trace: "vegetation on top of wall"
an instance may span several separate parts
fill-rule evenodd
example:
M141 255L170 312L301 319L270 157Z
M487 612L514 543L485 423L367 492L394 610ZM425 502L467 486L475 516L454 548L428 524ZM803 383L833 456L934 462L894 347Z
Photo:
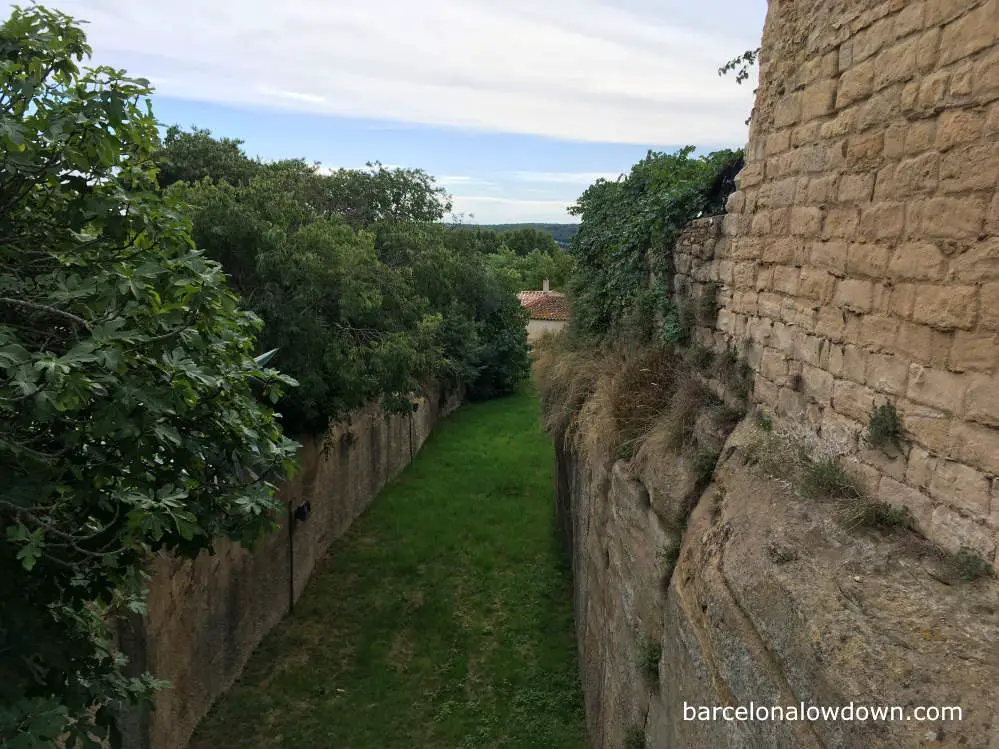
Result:
M721 173L741 159L741 152L724 150L693 159L693 147L684 148L673 154L651 152L624 177L614 182L599 179L582 194L569 212L581 218L580 228L570 244L570 251L578 262L569 285L573 301L573 325L580 337L603 342L628 338L646 342L658 338L680 342L683 329L679 303L671 293L673 247L683 227L711 206L711 193Z

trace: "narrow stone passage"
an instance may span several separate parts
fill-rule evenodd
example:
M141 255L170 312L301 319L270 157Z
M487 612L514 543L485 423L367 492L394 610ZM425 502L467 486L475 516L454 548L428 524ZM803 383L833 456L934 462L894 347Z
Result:
M262 642L240 680L202 723L191 744L194 749L225 747L286 747L352 749L462 749L480 747L539 749L583 749L585 739L572 621L569 573L553 527L553 447L540 428L536 394L526 391L509 398L465 406L439 427L410 467L386 489L345 538L335 544L292 615Z

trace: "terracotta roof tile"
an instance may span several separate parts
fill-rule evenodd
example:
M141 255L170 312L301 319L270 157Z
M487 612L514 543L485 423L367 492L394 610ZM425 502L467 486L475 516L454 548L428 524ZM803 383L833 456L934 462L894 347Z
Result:
M568 321L570 317L569 299L562 293L549 291L525 291L517 293L522 306L528 311L530 318L535 320Z

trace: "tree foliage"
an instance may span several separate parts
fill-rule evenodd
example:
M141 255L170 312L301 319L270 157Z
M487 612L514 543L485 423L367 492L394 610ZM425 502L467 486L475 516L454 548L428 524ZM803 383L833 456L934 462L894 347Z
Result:
M750 78L750 70L758 61L761 48L744 51L745 52L729 61L719 68L718 72L719 76L724 76L731 72L736 71L736 83L741 84Z
M692 146L670 154L650 151L645 159L635 164L628 175L614 182L601 179L589 187L570 209L570 213L581 217L580 229L571 242L570 251L577 263L570 285L575 329L584 336L603 339L624 335L643 337L670 336L682 312L671 294L672 250L681 229L705 210L718 175L741 157L741 153L725 150L694 159Z
M519 256L526 256L534 252L539 252L543 254L554 254L559 252L559 247L550 233L542 230L530 227L526 227L499 232L499 237L501 244Z
M143 610L143 566L149 553L163 548L192 556L222 535L248 543L272 525L272 490L290 467L295 448L261 398L278 399L293 379L255 364L260 318L241 309L217 264L195 249L190 225L177 204L159 194L154 156L160 142L147 99L149 84L109 68L80 69L90 50L81 28L61 12L16 8L0 31L0 500L0 746L19 747L94 744L91 737L104 736L115 711L147 695L157 682L150 676L126 677L106 622L118 612Z
M249 181L238 184L212 178L205 169L201 177L171 185L169 193L190 206L196 243L222 264L244 302L264 319L263 346L282 348L282 366L303 385L278 404L287 424L294 431L324 430L329 420L379 396L389 409L409 409L409 395L432 377L452 387L468 386L473 394L510 392L527 369L525 333L516 297L486 260L500 245L495 233L445 227L440 221L451 209L450 199L423 170L386 168L375 162L365 170L338 170L330 175L300 159L261 165ZM178 161L169 144L162 155L167 162ZM510 378L496 376L497 369L511 372Z
M574 260L572 255L559 249L552 253L535 250L526 255L520 255L507 248L488 257L489 264L511 290L517 291L542 289L543 280L549 280L552 290L562 290L566 288L574 266Z

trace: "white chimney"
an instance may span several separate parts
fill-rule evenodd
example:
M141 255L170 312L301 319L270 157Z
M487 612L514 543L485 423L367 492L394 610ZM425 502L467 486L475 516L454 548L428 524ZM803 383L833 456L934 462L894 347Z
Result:
M549 278L548 280L547 278L543 280L543 292L549 292L550 290Z

